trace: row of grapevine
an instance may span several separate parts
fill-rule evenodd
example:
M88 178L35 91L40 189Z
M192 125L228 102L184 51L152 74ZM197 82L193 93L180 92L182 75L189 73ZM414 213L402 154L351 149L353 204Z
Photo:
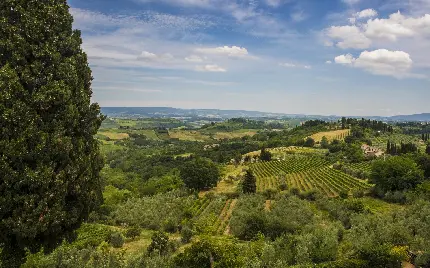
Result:
M223 210L219 216L219 221L216 223L220 223L217 226L217 234L221 235L224 234L228 234L229 230L229 223L234 209L237 201L237 199L231 199L227 200L226 204Z
M302 191L316 190L330 197L338 196L340 192L346 192L350 193L355 190L360 190L364 191L369 189L371 185L364 181L359 180L342 172L338 171L328 167L323 167L325 168L312 169L302 172L288 175L286 179L287 183L290 187L294 187Z
M261 192L265 190L266 189L277 189L278 187L284 180L280 180L282 179L278 177L257 177L256 180L257 192Z
M285 160L272 161L255 163L256 164L251 165L251 168L257 178L272 177L278 176L282 174L287 174L304 171L312 168L316 168L326 166L329 164L323 159L318 157L300 157L294 156L289 158Z

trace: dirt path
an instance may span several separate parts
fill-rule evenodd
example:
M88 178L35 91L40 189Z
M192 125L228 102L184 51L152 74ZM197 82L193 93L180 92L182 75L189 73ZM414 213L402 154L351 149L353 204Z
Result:
M271 207L271 200L266 200L265 203L265 209L266 211L270 211Z
M221 226L226 226L224 233L225 235L229 235L230 233L230 227L229 222L231 218L232 214L232 213L237 202L237 199L233 199L228 210L223 222Z

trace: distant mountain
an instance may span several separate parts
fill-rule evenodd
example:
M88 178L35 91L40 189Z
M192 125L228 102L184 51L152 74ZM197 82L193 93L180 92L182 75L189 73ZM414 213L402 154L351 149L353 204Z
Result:
M225 119L241 117L248 118L286 118L317 119L333 121L341 118L341 116L333 115L328 116L318 115L292 114L276 113L272 113L256 111L234 110L204 109L185 109L166 107L101 107L102 114L112 117L143 118L161 118L165 117L182 118L203 118L224 120ZM372 116L364 116L368 119L386 121L397 121L401 122L406 121L413 121L430 122L430 113L421 113L423 114L403 115L399 115L390 117ZM348 116L346 117L363 118L360 116Z

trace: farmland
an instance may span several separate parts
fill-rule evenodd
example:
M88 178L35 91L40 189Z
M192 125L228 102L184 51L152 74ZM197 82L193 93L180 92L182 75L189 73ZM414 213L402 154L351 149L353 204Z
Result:
M315 142L321 142L322 138L325 137L326 137L328 141L331 141L337 139L337 140L341 140L343 139L349 134L350 130L348 129L344 129L342 130L329 131L323 132L319 132L310 136L311 138L315 140Z
M257 163L250 165L257 179L257 191L262 192L268 189L278 189L281 184L286 184L291 188L296 188L301 192L305 192L313 190L317 191L329 197L337 197L342 191L351 194L356 190L367 191L371 186L367 182L360 180L330 167L328 163L322 159L317 157L291 156L286 160L282 160ZM366 166L360 163L354 166Z

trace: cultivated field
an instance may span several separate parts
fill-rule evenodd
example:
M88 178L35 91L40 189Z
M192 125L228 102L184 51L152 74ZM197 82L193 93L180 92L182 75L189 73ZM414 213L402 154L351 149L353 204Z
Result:
M207 136L198 131L178 130L169 130L169 137L172 138L181 140L186 141L197 141L202 142L210 140L210 137Z
M266 162L259 162L250 166L255 175L257 180L257 191L262 192L268 189L278 189L281 184L286 184L290 188L295 187L301 192L315 190L329 197L334 197L339 195L340 193L345 192L350 194L357 190L366 191L372 186L365 181L360 180L345 173L331 168L326 161L318 157L301 157L293 156L286 160L278 160ZM356 168L362 167L364 169L369 169L368 164L356 164Z
M98 134L106 137L110 139L111 140L120 140L124 139L129 138L129 134L127 133L118 132L110 131L99 131Z
M337 139L338 140L342 140L347 136L349 135L350 131L349 129L343 129L345 130L341 130L322 132L316 133L310 136L311 138L315 140L315 142L321 142L321 141L324 136L330 141Z

